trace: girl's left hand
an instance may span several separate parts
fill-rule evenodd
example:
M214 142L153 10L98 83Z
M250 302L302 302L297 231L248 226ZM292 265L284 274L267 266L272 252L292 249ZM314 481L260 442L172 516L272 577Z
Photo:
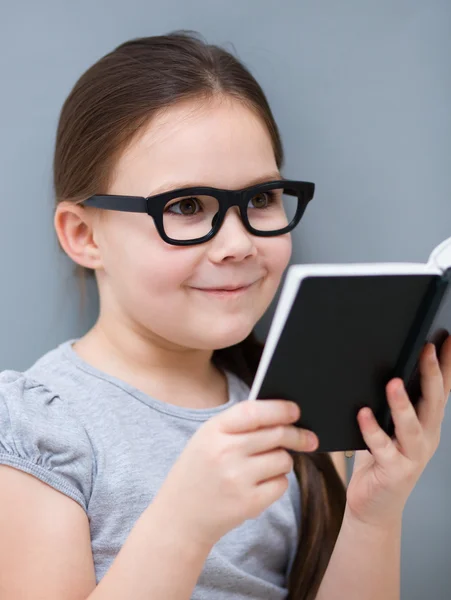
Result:
M386 386L387 398L395 428L395 436L393 440L382 430L369 407L362 408L359 412L357 418L362 435L371 452L364 450L356 451L352 476L347 488L347 512L353 517L367 524L382 526L392 523L399 523L406 501L427 464L438 448L445 408L451 388L451 334L441 347L440 360L436 359L434 344L427 343L420 356L420 371L422 396L415 408L411 403L401 379L393 378Z

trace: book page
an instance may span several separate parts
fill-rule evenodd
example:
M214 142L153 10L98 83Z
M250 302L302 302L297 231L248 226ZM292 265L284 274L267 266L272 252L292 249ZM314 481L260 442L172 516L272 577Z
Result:
M428 262L429 266L433 266L441 271L443 271L450 267L451 267L451 237L446 239L435 248L430 255Z
M440 274L441 270L434 263L398 262L370 262L366 263L319 264L299 265L293 265L294 271L300 280L308 276L325 276L364 275L417 274Z

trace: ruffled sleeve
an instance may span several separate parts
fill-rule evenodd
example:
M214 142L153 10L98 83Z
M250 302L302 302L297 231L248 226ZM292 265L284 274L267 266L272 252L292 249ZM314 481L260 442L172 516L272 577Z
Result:
M86 431L77 419L66 402L43 385L16 371L8 370L0 372L0 464L11 466L30 474L77 501L86 512L90 497L94 472L93 463L93 451Z

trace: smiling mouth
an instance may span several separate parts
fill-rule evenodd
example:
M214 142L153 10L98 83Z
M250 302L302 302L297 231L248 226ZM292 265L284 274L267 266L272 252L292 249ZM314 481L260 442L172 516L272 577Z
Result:
M211 295L217 296L230 297L239 296L247 291L261 280L257 280L257 281L247 285L235 288L191 288Z

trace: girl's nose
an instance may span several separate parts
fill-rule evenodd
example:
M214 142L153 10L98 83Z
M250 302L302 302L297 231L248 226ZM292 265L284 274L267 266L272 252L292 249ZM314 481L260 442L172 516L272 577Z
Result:
M234 206L229 209L226 214L220 229L213 238L210 243L214 258L214 260L222 260L226 257L233 257L240 261L248 255L255 254L256 250L254 242L255 238L251 233L247 231L241 217L238 206ZM212 220L216 221L217 215Z

